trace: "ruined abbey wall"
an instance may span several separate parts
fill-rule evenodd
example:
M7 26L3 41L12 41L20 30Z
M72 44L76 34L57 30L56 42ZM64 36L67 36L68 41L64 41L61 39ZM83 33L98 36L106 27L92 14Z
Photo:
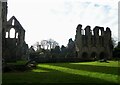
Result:
M107 27L105 31L104 27L97 26L96 25L92 31L90 26L86 26L85 29L82 29L82 25L80 23L77 27L76 31L75 42L77 54L79 56L76 56L84 60L90 60L101 59L105 58L108 59L112 58L112 45L111 36L111 32L110 28Z
M2 56L2 4L0 0L0 56ZM0 57L0 69L2 69L2 63L1 63L2 62L2 57ZM2 78L0 77L0 79ZM0 80L0 81L2 81ZM1 83L1 82L0 83Z
M2 55L2 57L7 61L15 61L22 58L25 54L26 56L26 52L28 48L28 46L25 41L25 31L21 24L20 23L15 17L16 16L12 16L7 22L7 2L3 2L2 5L2 27L3 25L2 30L2 52L3 50Z

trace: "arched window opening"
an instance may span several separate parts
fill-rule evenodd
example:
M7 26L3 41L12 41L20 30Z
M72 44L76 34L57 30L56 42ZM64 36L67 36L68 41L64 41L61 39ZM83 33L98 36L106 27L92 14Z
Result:
M91 60L96 60L97 58L97 54L94 52L92 52L91 55Z
M99 55L99 59L105 59L106 56L104 52L101 52Z
M82 28L81 33L83 36L84 34L84 30Z
M91 32L93 36L94 34L93 29Z
M83 30L83 35L85 35L85 30Z
M6 32L6 34L5 38L8 38L8 32Z
M18 38L18 33L16 33L16 38Z
M99 32L99 36L103 35L102 34L100 29Z
M15 29L13 28L11 28L10 33L10 38L15 38Z
M13 26L15 22L13 18L12 23Z
M89 55L85 52L83 52L82 57L84 59L86 59L88 56Z

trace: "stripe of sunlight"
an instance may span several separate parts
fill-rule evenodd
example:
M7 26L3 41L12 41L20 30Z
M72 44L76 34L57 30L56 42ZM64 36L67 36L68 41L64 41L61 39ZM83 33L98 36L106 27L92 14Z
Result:
M118 75L107 74L103 73L93 72L86 71L73 69L64 67L56 66L44 64L40 65L38 65L39 67L51 69L63 72L73 74L85 76L89 76L90 77L102 79L108 81L116 83L118 83Z
M50 71L38 69L34 69L31 71L36 72L48 72Z
M74 63L68 63L71 64L82 64L87 65L100 66L113 67L120 67L119 62L117 60L116 62L112 61L107 61L110 63L102 62L102 63L98 61L94 61L96 62L86 62Z

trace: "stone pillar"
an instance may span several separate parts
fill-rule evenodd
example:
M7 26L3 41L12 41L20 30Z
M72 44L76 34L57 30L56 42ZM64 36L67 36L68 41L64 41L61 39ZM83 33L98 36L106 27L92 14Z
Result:
M101 36L104 36L104 29L105 28L101 27Z
M82 47L82 38L81 40L82 36L81 32L82 28L82 26L83 25L79 24L76 29L75 42L75 49L78 55L79 58L80 56L80 51Z
M98 48L99 44L99 27L97 26L93 29L94 33L94 42L95 46L97 46Z
M107 27L106 30L106 43L107 41L105 48L106 46L106 52L107 52L109 56L108 55L108 59L112 58L112 50L114 49L111 48L112 44L111 33L111 31L109 27Z
M86 26L85 31L85 35L87 36L91 36L91 27L90 26Z
M82 28L81 30L82 26L83 25L79 24L76 29L76 34L80 34L81 36L81 32Z
M88 47L91 47L91 35L92 35L91 31L91 27L90 26L86 26L85 31L85 35L87 39L85 40L87 44Z
M8 38L10 38L10 31L8 31Z
M16 40L16 34L17 32L15 30L15 37L14 37Z
M0 0L0 84L2 84L2 2Z

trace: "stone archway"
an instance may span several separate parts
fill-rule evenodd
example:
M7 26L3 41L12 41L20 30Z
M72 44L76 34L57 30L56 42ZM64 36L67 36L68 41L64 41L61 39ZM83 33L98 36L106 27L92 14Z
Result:
M88 53L87 52L83 52L82 55L82 59L84 60L88 60Z
M97 53L96 52L92 52L90 56L90 60L96 60L97 58Z
M103 52L102 51L99 55L99 59L105 59L106 58L106 54Z

